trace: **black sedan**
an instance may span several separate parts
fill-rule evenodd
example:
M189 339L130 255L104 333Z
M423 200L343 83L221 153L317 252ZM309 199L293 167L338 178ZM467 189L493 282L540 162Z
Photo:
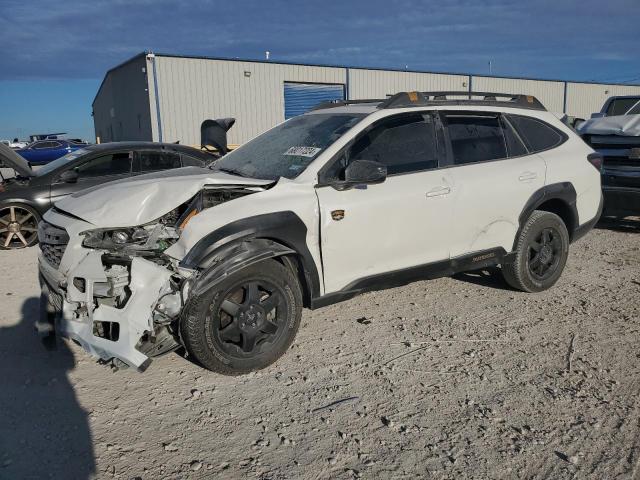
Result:
M80 190L100 184L136 175L185 166L206 166L214 160L214 156L191 147L181 145L146 142L116 142L89 146L71 152L37 170L32 170L29 164L6 145L0 143L0 162L17 172L15 177L3 179L0 185L0 249L10 249L23 248L37 243L37 226L43 213L57 201Z

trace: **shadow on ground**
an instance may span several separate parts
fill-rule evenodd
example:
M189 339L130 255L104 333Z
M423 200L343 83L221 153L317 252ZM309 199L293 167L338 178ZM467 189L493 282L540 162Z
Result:
M87 414L78 403L74 390L67 376L68 371L74 368L74 358L65 343L58 340L55 351L46 351L32 328L39 311L39 298L30 298L23 303L21 323L11 327L0 328L0 479L37 479L54 478L85 479L94 477L95 465L92 440Z
M633 233L634 232L640 233L640 217L611 217L607 216L601 218L595 228L602 229L613 230L613 231Z
M513 290L506 282L503 277L499 267L488 267L482 269L455 274L453 278L457 280L481 286L502 290Z

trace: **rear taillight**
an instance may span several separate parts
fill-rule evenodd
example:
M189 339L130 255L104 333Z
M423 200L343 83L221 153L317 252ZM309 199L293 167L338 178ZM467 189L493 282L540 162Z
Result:
M603 156L599 153L596 152L592 153L587 156L587 160L599 171L603 170L602 169L603 163Z

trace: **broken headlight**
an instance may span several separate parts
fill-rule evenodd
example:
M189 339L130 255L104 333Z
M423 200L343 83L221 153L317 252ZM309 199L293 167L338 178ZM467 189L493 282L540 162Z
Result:
M100 229L90 230L83 232L84 238L82 245L87 248L91 248L120 251L125 250L131 253L136 251L143 252L161 252L165 250L175 242L179 237L179 233L175 228L167 226L161 223L157 223L136 227L110 229Z

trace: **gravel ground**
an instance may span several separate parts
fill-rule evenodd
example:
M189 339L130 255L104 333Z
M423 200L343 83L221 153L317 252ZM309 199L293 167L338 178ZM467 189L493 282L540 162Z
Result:
M365 295L344 303L304 314L303 325L291 350L278 363L256 374L232 378L209 373L174 353L156 360L144 375L129 370L115 373L91 360L74 344L60 341L56 351L45 351L31 330L38 308L35 249L0 253L0 374L0 478L120 478L124 479L193 478L452 478L637 478L640 473L640 351L640 220L602 225L573 247L564 275L552 290L533 296L508 289L496 270L466 274Z

